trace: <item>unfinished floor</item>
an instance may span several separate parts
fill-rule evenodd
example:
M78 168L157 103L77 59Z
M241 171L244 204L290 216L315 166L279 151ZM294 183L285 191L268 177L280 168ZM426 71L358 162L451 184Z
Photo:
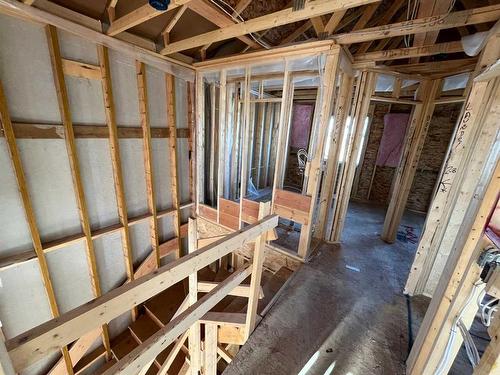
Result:
M348 213L342 245L322 244L308 263L304 264L294 275L273 307L224 373L224 375L249 374L291 374L394 375L405 374L405 363L408 353L408 309L406 299L402 292L414 254L416 244L399 240L393 245L388 245L379 238L383 223L385 208L351 202ZM429 298L418 296L411 299L412 330L414 338L422 320L429 302ZM463 375L473 373L462 349L457 357L450 374ZM402 224L414 228L415 234L419 236L424 220L424 216L406 212ZM473 325L471 330L478 339L477 345L481 352L487 343L479 338L486 336L479 325Z

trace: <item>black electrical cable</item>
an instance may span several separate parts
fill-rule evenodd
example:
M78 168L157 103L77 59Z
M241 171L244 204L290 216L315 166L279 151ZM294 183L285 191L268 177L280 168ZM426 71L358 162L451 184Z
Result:
M411 302L409 294L405 294L407 309L407 314L408 334L408 357L410 353L413 345L413 338L412 321Z

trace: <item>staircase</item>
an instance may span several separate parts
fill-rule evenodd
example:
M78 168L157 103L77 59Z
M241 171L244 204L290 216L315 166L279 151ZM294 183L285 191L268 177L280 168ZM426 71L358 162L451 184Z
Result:
M112 340L111 347L113 358L93 373L101 374L119 360L125 356L169 322L181 305L187 295L188 288L186 283L180 282L147 301L141 306L138 318L122 333ZM264 296L259 302L258 313L261 317L267 312L277 298L279 291L294 272L283 266L275 273L265 270L262 276L262 288ZM248 299L244 297L227 296L216 305L210 312L239 313L245 313ZM189 364L187 341L178 353L168 369L168 375L186 374ZM219 367L224 368L226 364L239 349L239 345L234 342L227 342L227 335L219 334L220 356L225 361L219 361ZM97 359L105 355L104 348L99 348L82 359L75 368L75 374L84 373ZM220 282L229 276L230 272L221 268L216 274L207 267L198 272L198 280ZM157 356L155 360L146 373L147 375L158 374L159 370L172 350L175 344L174 343ZM247 280L242 283L247 285L251 280ZM200 293L200 297L204 294Z

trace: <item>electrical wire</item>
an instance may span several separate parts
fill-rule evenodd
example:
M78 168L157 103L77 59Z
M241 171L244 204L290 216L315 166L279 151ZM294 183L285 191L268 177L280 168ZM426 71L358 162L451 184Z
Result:
M473 287L470 294L467 299L460 312L455 318L452 325L450 335L445 350L445 352L438 365L436 371L434 375L445 375L448 367L449 358L451 350L455 342L457 332L457 328L461 331L460 324L462 320L462 315L464 314L465 310L472 301L476 292L478 288L485 284L481 279L474 283ZM472 356L474 351L472 348L468 348ZM470 361L473 357L469 357ZM464 336L464 342L466 340Z
M229 4L223 0L209 0L220 9L227 15L231 18L238 23L243 22L245 22L245 19L239 15L233 7ZM263 41L259 35L258 39L253 33L249 33L249 34L253 40L264 48L266 49L270 49L272 47L264 41ZM233 13L231 13L227 11L224 7L225 6L234 12ZM217 2L221 2L224 6L223 6ZM235 12L236 16L232 16Z

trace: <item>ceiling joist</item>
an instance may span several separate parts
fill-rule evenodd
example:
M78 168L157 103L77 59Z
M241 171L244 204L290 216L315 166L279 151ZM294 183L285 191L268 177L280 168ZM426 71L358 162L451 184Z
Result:
M349 44L365 42L397 36L409 35L417 33L446 29L468 25L497 21L500 17L500 4L478 8L455 12L439 16L428 17L421 19L417 19L410 22L405 21L387 25L379 26L333 36L333 39L340 44Z
M196 36L172 43L164 48L161 53L167 55L173 53L232 38L264 30L275 27L334 12L343 10L350 7L354 7L371 3L376 0L354 0L347 3L340 0L317 0L306 5L303 9L294 11L290 8L259 17L237 24Z
M361 54L354 56L356 62L375 61L381 61L394 60L406 58L418 57L436 55L446 53L452 53L463 52L463 47L461 41L456 41L454 42L443 43L417 47L413 47L379 51Z

